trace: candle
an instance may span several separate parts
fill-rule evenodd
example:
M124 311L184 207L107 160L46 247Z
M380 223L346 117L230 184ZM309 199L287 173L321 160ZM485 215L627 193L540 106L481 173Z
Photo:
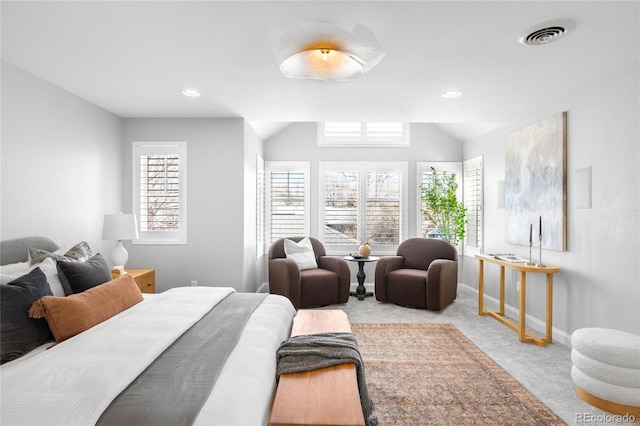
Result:
M542 237L542 219L540 215L539 222L539 236Z
M530 224L530 244L532 241L532 224Z

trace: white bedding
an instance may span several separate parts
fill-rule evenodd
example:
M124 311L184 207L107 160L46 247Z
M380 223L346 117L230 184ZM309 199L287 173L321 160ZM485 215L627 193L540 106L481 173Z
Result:
M235 291L231 288L185 287L176 288L151 297L102 323L48 350L39 349L19 359L0 366L0 421L4 425L94 424L113 399L174 341L228 294ZM287 338L295 310L287 298L269 294L263 303L255 310L222 372L196 423L203 424L266 424L275 387L275 353L279 344Z

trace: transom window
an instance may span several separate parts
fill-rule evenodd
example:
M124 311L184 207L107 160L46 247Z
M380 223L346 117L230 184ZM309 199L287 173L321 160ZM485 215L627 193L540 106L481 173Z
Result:
M325 147L410 147L409 131L409 127L406 123L398 122L322 122L318 124L318 146Z

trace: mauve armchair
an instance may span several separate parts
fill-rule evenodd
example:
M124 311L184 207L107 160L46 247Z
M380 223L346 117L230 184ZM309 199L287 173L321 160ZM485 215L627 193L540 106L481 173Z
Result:
M293 260L287 257L284 248L284 239L279 239L271 244L268 254L269 293L283 295L290 299L296 309L322 306L347 302L350 294L350 280L351 274L347 261L340 257L327 255L324 247L320 241L310 237L318 268L301 270ZM299 242L305 237L288 237L291 241Z
M385 302L391 302L402 306L441 311L456 299L458 270L457 251L455 247L444 240L424 238L410 238L401 243L398 247L396 256L389 256L383 257L377 262L375 272L375 296L378 301Z

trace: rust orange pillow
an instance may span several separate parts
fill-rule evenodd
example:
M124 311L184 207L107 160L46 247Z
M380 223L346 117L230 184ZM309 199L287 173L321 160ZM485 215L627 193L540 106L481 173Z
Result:
M45 318L57 344L94 326L127 309L143 300L142 294L132 276L127 274L83 292L65 297L45 296L33 303L29 310L29 316L33 318Z

